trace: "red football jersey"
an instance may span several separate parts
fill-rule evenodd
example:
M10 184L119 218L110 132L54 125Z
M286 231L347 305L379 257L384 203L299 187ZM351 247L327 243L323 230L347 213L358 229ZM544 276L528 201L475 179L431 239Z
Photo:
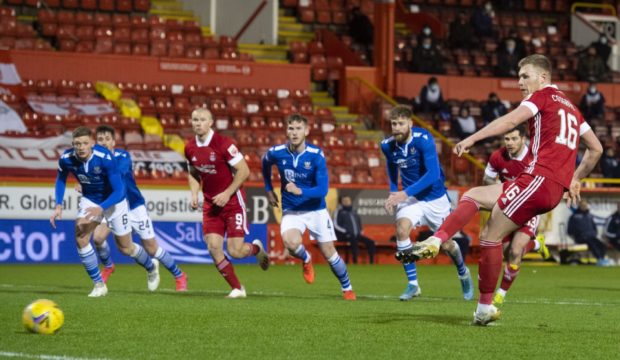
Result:
M532 159L528 147L524 146L520 154L519 154L514 158L512 158L504 146L494 151L491 155L485 170L485 175L495 179L498 175L501 182L510 181L515 180L518 175L525 170Z
M205 200L210 202L213 197L222 192L232 183L233 177L232 167L244 158L230 138L221 135L211 130L206 140L202 143L195 137L189 140L185 147L185 156L189 164L198 170L200 174L203 192ZM238 202L237 197L233 195L230 200L232 202Z
M591 128L584 120L578 108L554 85L548 85L527 97L521 104L528 107L534 115L529 121L529 127L531 140L530 149L532 160L525 171L531 174L543 176L560 184L568 189L574 173L580 137Z

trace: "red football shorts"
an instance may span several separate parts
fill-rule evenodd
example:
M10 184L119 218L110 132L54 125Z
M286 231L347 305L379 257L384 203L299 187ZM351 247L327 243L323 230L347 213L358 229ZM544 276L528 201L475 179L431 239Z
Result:
M230 202L222 208L214 205L206 200L203 206L203 233L204 235L216 233L224 237L226 234L228 238L243 237L247 234L249 234L247 223L247 218L245 209L237 202Z
M543 214L552 210L558 205L562 198L565 189L562 185L546 178L542 176L525 173L521 173L514 181L503 183L503 192L498 201L498 205L505 215L518 225L523 225L528 221L537 215Z

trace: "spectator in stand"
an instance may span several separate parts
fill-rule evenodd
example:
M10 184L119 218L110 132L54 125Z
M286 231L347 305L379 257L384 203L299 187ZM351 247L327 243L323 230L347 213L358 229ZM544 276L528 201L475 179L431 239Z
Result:
M589 122L594 119L604 119L605 98L601 92L597 90L596 83L590 83L587 91L582 97L579 106L580 111L581 111L585 119Z
M435 37L432 31L432 30L428 24L425 24L422 29L420 33L417 37L418 43L422 43L424 39L428 38L430 39L432 44L434 45L436 41Z
M604 233L610 244L618 251L620 251L620 201L617 205L617 211L608 217L605 224L604 229Z
M620 163L617 156L614 147L608 147L605 151L601 158L600 164L602 173L604 178L620 178Z
M457 134L460 139L463 139L471 135L477 131L476 123L475 119L471 116L469 108L464 106L459 109L459 114L456 118L456 122L455 127L457 131Z
M570 235L577 244L587 244L588 248L597 259L597 265L602 266L610 266L609 260L606 257L606 246L598 239L597 235L598 235L594 217L590 212L588 203L584 198L579 202L579 206L575 213L571 215L568 221L568 235Z
M516 77L517 75L518 64L521 59L516 52L516 44L515 40L511 39L507 39L504 47L499 50L498 55L497 76L502 77Z
M333 215L333 219L336 236L338 241L350 242L353 263L357 265L359 254L359 246L361 242L366 246L369 258L369 263L373 264L375 259L376 249L375 242L371 239L363 235L363 230L360 216L357 213L353 206L352 198L349 196L342 196L340 199L340 204L335 211Z
M506 106L500 100L496 93L492 92L489 95L487 102L484 103L481 108L483 121L485 126L492 121L506 114L507 110Z
M609 57L611 53L611 48L608 43L608 39L605 34L601 33L599 39L596 41L594 41L589 45L595 47L597 55L602 60L606 67L606 69L609 69L608 62Z
M443 67L442 58L437 48L433 44L431 37L426 37L419 44L414 51L410 69L413 72L432 74L443 74L445 71Z
M607 76L607 72L606 67L601 58L597 55L597 51L594 46L590 46L587 50L587 54L579 59L577 69L577 75L580 81L601 82L606 80Z
M443 98L441 89L436 78L432 76L421 90L420 95L415 100L415 108L417 112L427 113L431 113L433 118L434 118L438 115L443 118L447 117L445 102Z
M493 26L493 19L495 16L495 12L492 3L488 0L483 7L478 7L474 12L472 18L472 23L475 33L479 37L490 37L494 38L495 34Z
M519 60L527 56L527 51L525 41L518 35L517 31L513 27L510 31L507 37L503 38L500 44L500 49L506 48L506 42L509 40L514 40L515 44L514 52Z
M474 31L469 18L468 14L464 11L460 11L457 18L450 24L449 33L449 43L452 48L463 48L468 49L473 47L476 42Z
M359 7L354 7L351 11L348 24L349 30L349 34L355 43L360 46L362 51L366 56L370 64L372 63L372 50L374 35L374 28L372 23L368 17L361 11Z

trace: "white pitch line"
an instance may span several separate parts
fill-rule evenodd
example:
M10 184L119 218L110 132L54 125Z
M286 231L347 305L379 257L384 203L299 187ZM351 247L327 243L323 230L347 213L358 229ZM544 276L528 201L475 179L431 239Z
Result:
M593 302L583 299L576 299L554 300L542 298L534 300L510 300L506 302L512 304L558 305L579 306L620 306L620 303L612 303ZM247 291L249 295L267 296L274 297L293 297L311 299L325 299L325 295L321 294L314 295L310 294L301 294L278 292L267 292L258 290L256 291ZM26 284L20 285L8 284L0 283L0 288L22 288L26 289L41 288L48 290L60 290L60 288L51 287L42 285L30 285ZM415 299L414 302L433 302L460 301L462 298L434 297L423 296ZM358 294L356 294L359 299L386 300L398 300L396 295ZM200 294L225 295L229 292L220 290L190 290L189 293ZM173 294L177 292L172 289L161 289L156 292ZM71 289L76 293L80 289Z
M35 354L29 354L16 352L12 352L0 351L0 357L19 358L33 359L50 360L110 360L105 358L92 358L78 357L59 355Z

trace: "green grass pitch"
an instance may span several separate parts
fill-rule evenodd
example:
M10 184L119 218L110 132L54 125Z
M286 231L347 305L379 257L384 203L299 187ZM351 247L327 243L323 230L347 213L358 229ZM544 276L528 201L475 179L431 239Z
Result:
M236 272L248 291L248 299L224 300L228 287L212 265L182 265L189 276L189 292L181 294L175 293L173 278L162 268L160 289L154 293L147 292L145 271L134 265L119 266L110 279L108 296L94 299L86 297L92 286L81 265L0 265L0 357L44 359L208 359L213 358L250 359L398 359L402 358L421 359L618 359L620 355L620 268L525 266L506 299L502 320L486 328L470 325L476 302L463 301L455 270L452 266L418 266L422 296L409 302L398 302L398 297L406 285L403 269L396 265L349 266L352 283L358 295L356 303L342 300L337 281L327 266L317 266L316 282L311 285L304 284L300 266L273 266L265 273L256 266L236 266ZM50 336L28 334L21 324L21 311L28 303L39 298L48 298L57 302L66 315L65 325L57 334Z

